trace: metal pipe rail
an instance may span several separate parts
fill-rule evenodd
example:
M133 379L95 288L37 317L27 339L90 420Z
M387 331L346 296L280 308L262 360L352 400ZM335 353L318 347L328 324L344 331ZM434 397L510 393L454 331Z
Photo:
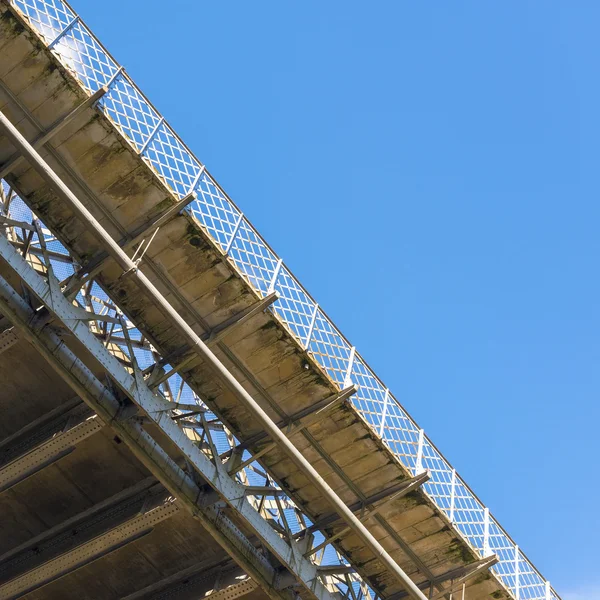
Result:
M302 470L317 489L346 523L404 587L414 600L426 600L426 596L394 560L354 513L348 507L251 396L157 289L117 243L104 229L90 212L4 114L0 110L0 126L9 140L44 180L86 225L102 244L107 252L126 273L135 278L140 286L156 304L160 306L170 318L192 350L197 352L201 358L209 364L220 379L250 412L282 451Z

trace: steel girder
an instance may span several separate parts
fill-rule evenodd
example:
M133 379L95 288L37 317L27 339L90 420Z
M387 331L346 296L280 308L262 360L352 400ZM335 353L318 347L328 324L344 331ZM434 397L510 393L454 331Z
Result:
M152 477L134 486L66 521L13 550L0 558L0 578L7 580L0 585L0 598L20 597L74 571L151 533L157 524L175 515L180 509L177 502Z
M89 416L84 414L69 420L63 426L62 431L54 432L50 429L48 438L37 445L29 448L25 447L20 456L14 458L0 467L0 492L3 492L47 466L56 462L74 450L76 445L82 442L99 431L104 427L104 423L95 415Z
M182 600L195 600L199 598L210 597L211 600L233 600L249 593L256 589L257 584L233 563L229 561L218 565L202 564L186 569L125 597L123 600L168 600L175 597Z

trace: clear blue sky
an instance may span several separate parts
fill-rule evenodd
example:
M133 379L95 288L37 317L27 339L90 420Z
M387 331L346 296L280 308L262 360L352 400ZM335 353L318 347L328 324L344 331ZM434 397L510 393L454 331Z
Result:
M83 17L356 346L544 574L567 600L600 598L597 541L600 535L598 406L600 346L599 224L600 65L600 2L437 2L220 2L137 0L72 1Z

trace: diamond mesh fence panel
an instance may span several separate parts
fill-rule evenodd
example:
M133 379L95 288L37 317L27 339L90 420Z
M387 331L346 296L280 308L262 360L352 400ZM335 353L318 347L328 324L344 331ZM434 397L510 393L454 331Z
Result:
M121 133L171 190L181 199L193 191L197 196L187 209L213 239L227 254L247 282L263 297L276 290L278 298L273 307L280 320L340 387L353 383L360 386L352 401L357 409L403 464L414 474L427 469L432 476L424 487L427 494L451 521L454 527L480 556L493 551L500 560L492 569L515 598L531 600L561 600L558 596L437 449L359 355L217 183L69 6L61 0L11 0L60 60L91 94L104 85L109 90L97 104Z

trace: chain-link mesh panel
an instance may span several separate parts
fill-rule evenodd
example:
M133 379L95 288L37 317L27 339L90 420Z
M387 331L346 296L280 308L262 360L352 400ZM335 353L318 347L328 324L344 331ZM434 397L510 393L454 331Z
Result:
M199 201L190 204L190 212L202 225L211 236L224 250L231 244L236 225L239 221L241 216L239 211L229 200L210 176L203 174L195 190Z
M353 404L361 413L369 424L381 435L381 430L384 417L384 403L389 400L389 393L359 357L356 357L353 363L351 378L354 383L358 385L358 390L353 399Z
M264 295L272 291L277 273L278 258L266 245L258 234L244 218L238 227L236 235L230 247L229 254L240 271L252 287Z
M274 306L277 314L295 336L305 345L308 339L310 328L316 308L315 304L305 291L286 268L282 267L275 282L274 288L278 295L278 300Z
M387 411L381 434L383 438L395 454L408 469L414 472L416 465L418 450L419 429L413 422L407 414L391 395L386 406Z
M85 88L93 92L103 85L110 88L98 104L108 117L179 198L194 190L198 196L188 209L205 230L228 255L246 281L262 296L276 290L279 298L274 307L276 314L336 383L342 386L352 381L360 387L352 402L404 465L412 472L422 469L430 470L431 479L424 487L425 491L453 523L454 527L481 556L487 550L497 553L500 562L492 569L518 599L537 600L561 600L522 553L517 560L515 543L487 512L482 504L420 429L309 295L214 180L204 170L199 160L194 157L139 90L119 68L108 53L68 6L60 0L12 0L64 64L75 73Z
M327 317L319 310L316 316L311 338L309 341L308 347L314 357L325 369L331 378L340 385L344 384L348 370L351 352L351 348L347 342Z
M76 16L74 12L61 0L15 0L14 3L28 19L33 26L42 37L45 42L49 44L60 34Z
M191 191L192 186L202 167L184 146L167 124L162 122L158 127L145 149L143 153L144 158L153 166L167 185L181 198Z
M95 91L108 83L117 70L117 66L83 24L76 22L70 26L68 30L60 34L54 41L53 49L60 57L63 63L76 73L79 79L88 90Z
M160 117L156 111L150 106L141 93L132 83L126 75L119 75L113 83L109 91L103 98L101 105L107 115L122 133L138 150L142 149L159 123Z

